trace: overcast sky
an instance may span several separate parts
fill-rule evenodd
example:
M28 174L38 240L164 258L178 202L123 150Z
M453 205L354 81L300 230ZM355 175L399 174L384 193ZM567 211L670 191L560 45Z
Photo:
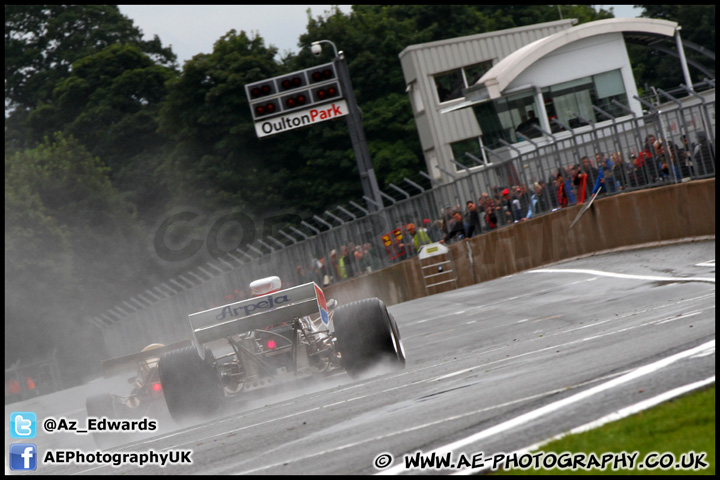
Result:
M238 31L242 30L250 35L254 32L259 33L267 45L275 45L281 55L289 51L298 53L297 43L301 34L305 33L307 25L306 9L310 8L313 17L318 17L330 10L331 5L118 5L121 13L133 20L135 25L141 29L146 39L150 39L157 34L164 46L171 46L181 65L198 53L211 53L215 42L233 28ZM612 5L616 17L634 17L639 15L641 11L629 5ZM351 5L339 5L340 10L347 13L351 11ZM607 10L611 5L597 5Z
M119 5L120 12L134 21L135 25L141 29L146 39L150 39L157 34L164 46L171 46L178 59L180 65L200 53L211 53L215 42L233 28L238 32L244 31L250 35L254 32L259 33L267 45L275 45L281 55L287 51L298 52L297 44L301 34L305 33L307 25L306 9L310 9L313 17L321 16L331 9L331 5ZM350 13L351 5L338 5L342 12Z

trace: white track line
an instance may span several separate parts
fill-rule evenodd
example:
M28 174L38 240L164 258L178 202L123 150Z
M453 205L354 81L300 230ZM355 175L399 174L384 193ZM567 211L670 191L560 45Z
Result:
M528 273L576 273L594 275L618 278L646 280L655 281L678 282L708 282L715 283L715 278L703 277L667 277L657 276L639 275L625 274L586 269L541 269L537 270L532 270Z
M585 399L664 368L679 360L687 358L715 347L715 339L697 347L679 353L636 369L627 374L571 396L544 406L469 436L426 453L426 455L438 454L443 455L457 450L465 446L525 424ZM406 471L404 464L400 463L379 473L380 475L397 474Z

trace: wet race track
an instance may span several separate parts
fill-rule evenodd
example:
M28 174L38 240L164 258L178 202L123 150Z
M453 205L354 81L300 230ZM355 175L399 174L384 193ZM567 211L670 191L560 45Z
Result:
M84 403L88 390L101 388L97 383L6 407L6 420L12 411L35 411L38 418L38 468L29 474L331 474L422 473L421 469L406 470L404 457L418 453L449 455L456 467L441 472L469 471L461 456L488 467L496 452L515 452L629 407L656 400L663 394L715 381L715 240L596 255L389 307L398 322L407 355L407 369L353 380L343 372L308 385L232 405L222 416L181 426L165 418L158 419L159 431L137 440L121 434L115 445L100 451L88 435L43 432L41 424L46 417L85 420ZM86 464L52 465L42 460L65 449L97 453L170 453L193 462L182 466Z

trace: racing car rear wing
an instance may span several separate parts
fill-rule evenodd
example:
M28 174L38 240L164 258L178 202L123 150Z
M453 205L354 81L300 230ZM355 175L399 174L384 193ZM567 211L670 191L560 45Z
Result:
M258 329L264 329L285 322L289 322L294 319L319 313L324 324L328 326L329 320L326 302L322 291L315 283L311 282L303 285L207 310L189 315L189 319L193 334L194 342L202 356L200 345L236 334Z

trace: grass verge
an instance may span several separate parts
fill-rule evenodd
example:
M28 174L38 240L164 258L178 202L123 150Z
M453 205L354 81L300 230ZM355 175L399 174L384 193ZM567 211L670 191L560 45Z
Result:
M594 452L594 456L577 456L587 464L594 457L600 465L589 469L524 469L516 468L495 472L495 475L655 475L661 474L678 475L715 475L715 385L709 388L688 394L623 419L580 434L570 435L545 445L539 450L545 454L540 458L547 458L552 451L558 460L564 458L569 461L579 452L589 453ZM613 469L613 460L622 458L621 453L625 453L625 468ZM706 464L706 468L683 468L682 463L696 466ZM634 468L629 469L630 457L636 453ZM602 468L603 454L616 453L606 456L605 469ZM664 463L669 463L671 468L663 468Z

